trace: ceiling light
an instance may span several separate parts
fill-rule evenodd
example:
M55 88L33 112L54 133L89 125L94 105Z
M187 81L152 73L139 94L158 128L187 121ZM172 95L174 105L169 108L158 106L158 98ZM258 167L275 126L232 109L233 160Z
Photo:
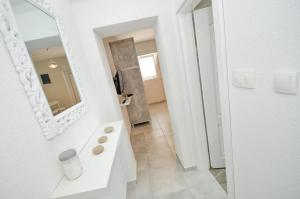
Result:
M55 61L50 59L48 63L48 67L52 69L54 69L58 67L58 65Z

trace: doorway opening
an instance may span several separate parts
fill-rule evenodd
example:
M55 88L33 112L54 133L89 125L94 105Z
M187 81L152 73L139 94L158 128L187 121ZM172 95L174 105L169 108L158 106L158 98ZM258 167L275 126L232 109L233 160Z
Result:
M169 113L167 105L167 100L165 95L163 79L161 73L159 57L159 53L156 46L155 32L152 27L132 32L115 35L103 38L103 42L112 77L115 84L115 88L118 96L124 120L126 124L128 132L130 136L133 148L135 153L139 153L140 147L137 141L142 137L148 141L156 142L156 139L165 140L160 144L168 146L176 159L172 130Z
M193 22L195 41L197 52L198 68L201 84L203 104L203 107L205 118L207 141L210 163L210 171L226 192L227 190L224 143L223 134L221 106L220 101L220 95L218 74L216 52L215 35L211 1L209 0L203 0L193 9Z
M218 184L208 170L203 171L195 168L196 164L193 162L187 166L187 159L183 158L187 151L194 152L192 139L189 145L186 138L193 133L191 125L181 130L183 119L179 120L178 116L186 115L184 111L176 112L182 105L176 103L179 97L174 95L173 90L175 84L177 90L181 87L177 84L181 78L173 79L179 68L173 71L174 68L164 65L171 62L166 61L173 59L167 51L169 46L164 45L164 38L156 22L147 27L144 20L138 24L129 22L111 26L98 28L96 32L101 40L99 40L101 55L106 54L108 62L111 68L105 72L115 81L115 85L111 84L113 92L121 94L119 102L122 111L127 111L127 120L130 122L126 122L126 112L124 119L130 134L131 142L137 162L137 179L134 183L129 183L127 188L128 198L157 198L161 197L172 198L179 195L183 197L194 198L204 197L211 198L225 198L225 192ZM166 101L152 103L147 96L147 87L146 82L153 79L154 76L160 75L160 69L156 67L159 63L160 53L146 52L138 56L137 49L138 42L133 34L140 31L144 31L150 27L154 27L158 46L163 55L161 58L162 62L162 70L165 81L165 86L170 106L167 107ZM131 74L125 74L128 72L134 73L133 78L129 78L135 82L129 86L139 87L140 90L144 89L144 93L142 105L138 103L133 105L139 106L148 107L148 113L142 116L147 119L136 122L131 122L128 112L129 108L123 109L122 107L132 103L133 96L140 96L141 92L137 93L126 87L123 80L128 78ZM172 121L172 126L170 121L168 107L170 110ZM139 29L134 28L130 30L133 25L136 27L144 26ZM174 128L175 145L173 141L173 126ZM179 160L180 159L186 167L182 166ZM155 70L152 63L156 63ZM114 68L110 65L114 63ZM131 101L127 99L131 96ZM151 69L146 66L152 66Z

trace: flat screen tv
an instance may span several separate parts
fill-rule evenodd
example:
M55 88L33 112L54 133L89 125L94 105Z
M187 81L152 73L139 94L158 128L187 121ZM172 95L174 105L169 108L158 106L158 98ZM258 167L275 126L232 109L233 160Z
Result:
M118 95L122 95L124 90L123 78L122 73L122 72L118 70L113 78L116 90Z

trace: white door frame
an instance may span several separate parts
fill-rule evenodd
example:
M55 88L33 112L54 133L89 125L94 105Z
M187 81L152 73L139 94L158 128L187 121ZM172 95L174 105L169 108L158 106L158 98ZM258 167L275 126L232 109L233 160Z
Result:
M175 46L169 45L170 41L168 36L165 32L171 28L175 34L174 39L179 39L179 37L176 24L172 25L167 28L162 25L161 20L156 16L152 16L136 20L132 20L106 26L98 27L94 29L95 41L98 45L99 53L105 62L105 71L108 78L111 74L107 59L103 42L103 38L111 36L119 35L144 29L152 28L155 32L156 43L160 56L161 72L164 82L164 88L166 96L173 132L176 151L177 156L185 169L191 168L196 166L194 143L193 117L189 106L190 100L187 89L189 89L186 84L185 67L178 67L183 65L181 56L177 56L174 60L175 52L167 50ZM114 91L116 106L119 106L116 93ZM112 90L115 90L113 83L110 78L110 85ZM175 15L169 19L176 21ZM181 51L179 44L176 50ZM176 55L181 52L176 52Z
M210 164L212 168L225 168L225 160L224 143L221 122L221 114L218 79L216 58L215 47L214 31L213 28L212 11L211 7L207 7L194 11L194 23L197 47L198 55L198 68L200 76L202 87L202 91L205 116L206 124L206 128L208 144L210 159Z
M219 82L221 106L222 118L223 131L226 165L227 183L228 195L228 199L235 199L234 169L233 155L232 150L232 138L230 110L229 97L229 82L228 76L227 57L226 44L225 27L223 9L223 0L212 0L212 4L213 12L215 35L216 49L217 65ZM185 41L185 38L194 38L194 33L184 26L190 25L192 20L192 14L194 7L202 0L185 0L177 12L177 17L179 25L179 30L182 40ZM195 59L196 52L195 43L190 43L182 45L189 45L189 48L183 46L183 51L188 48L190 53L182 52L185 57L185 60ZM207 145L204 144L199 147L200 154L204 154L206 152L208 157ZM204 158L202 162L200 162L200 168L205 168L207 158ZM202 134L200 135L202 142L207 139L206 135ZM194 64L189 67L193 68L198 67L198 66ZM194 49L193 53L190 52Z

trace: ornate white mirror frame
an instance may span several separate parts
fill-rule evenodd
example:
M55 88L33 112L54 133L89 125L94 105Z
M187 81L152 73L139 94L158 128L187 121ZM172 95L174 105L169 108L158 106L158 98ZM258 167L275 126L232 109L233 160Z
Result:
M53 10L52 0L25 0L42 10L55 19L67 56L71 68L81 97L81 102L69 108L63 112L55 116L53 114L51 110L46 97L39 81L28 51L16 24L15 18L9 0L0 0L0 32L5 42L13 63L19 75L20 80L28 97L34 112L41 127L44 135L47 140L50 140L59 135L62 134L67 127L76 120L80 118L87 110L84 96L77 73L77 68L72 56L72 50L68 44L68 40L65 34L62 22Z

